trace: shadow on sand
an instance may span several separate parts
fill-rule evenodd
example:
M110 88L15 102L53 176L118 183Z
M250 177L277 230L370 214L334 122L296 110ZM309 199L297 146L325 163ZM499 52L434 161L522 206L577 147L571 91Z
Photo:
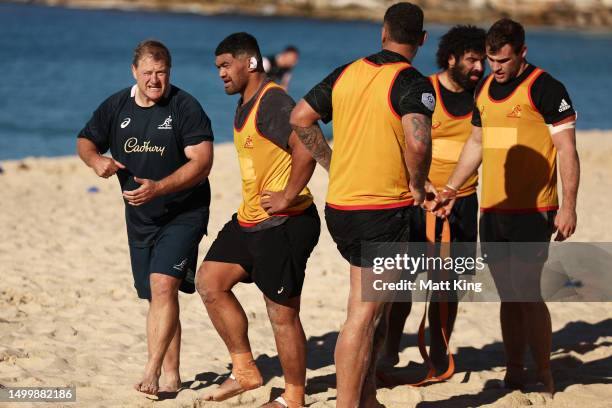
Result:
M582 355L603 347L610 346L610 342L598 342L599 338L612 337L612 318L597 323L571 322L553 334L553 354L551 364L556 383L557 393L574 384L612 384L612 356L585 363L578 358L566 354L571 352ZM467 383L473 373L491 370L504 365L503 343L495 342L478 349L473 347L459 347L455 355L456 363L456 375L461 378L461 383ZM489 380L479 393L457 395L443 401L423 401L417 404L417 408L436 407L450 407L457 408L483 405L493 403L511 391L499 387L496 381ZM338 334L334 331L323 335L310 337L307 342L308 355L307 360L307 369L314 370L334 365L333 354ZM231 371L231 365L229 365L226 373L203 372L196 375L194 381L183 382L183 387L197 391L215 384L220 384ZM259 355L256 360L266 383L276 377L283 376L277 356ZM336 387L335 373L308 378L306 394L316 394L325 392ZM411 380L424 375L425 370L422 365L411 362L408 366L396 368L393 374L399 377L404 375ZM412 334L404 334L402 338L402 350L408 347L416 347L417 337ZM273 387L270 394L270 401L282 394L282 389ZM195 387L191 387L196 381L200 383Z

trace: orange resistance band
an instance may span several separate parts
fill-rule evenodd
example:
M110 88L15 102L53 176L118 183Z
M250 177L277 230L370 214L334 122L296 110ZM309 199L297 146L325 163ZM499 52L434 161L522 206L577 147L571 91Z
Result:
M439 305L441 324L441 330L447 351L449 363L448 368L443 374L436 376L436 371L427 351L425 339L425 327L427 316L427 302L425 302L425 310L419 327L418 336L418 347L425 364L428 368L428 373L424 379L416 383L408 385L417 387L432 383L445 381L453 376L455 369L455 365L452 353L450 351L448 329L447 325L448 319L448 302L440 300ZM443 259L450 255L450 225L446 217L443 224L441 240L442 243L441 248L440 255ZM436 216L430 212L426 212L426 232L427 242L436 244ZM427 277L430 278L429 272Z

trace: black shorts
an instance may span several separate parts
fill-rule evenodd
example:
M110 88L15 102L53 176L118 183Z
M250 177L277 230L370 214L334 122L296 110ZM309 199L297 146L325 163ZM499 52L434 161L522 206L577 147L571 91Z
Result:
M320 221L316 208L313 204L302 214L290 217L282 224L255 232L247 232L241 229L235 214L219 233L205 257L204 261L211 261L237 264L241 265L249 275L248 283L254 282L261 291L270 299L276 302L280 302L301 295L304 280L307 261L319 238L320 230Z
M477 194L475 193L468 196L457 198L448 219L450 227L451 242L455 243L462 242L476 242L478 237L478 203ZM412 227L416 231L412 234L424 242L426 239L426 211L419 207L419 212L413 216ZM444 220L441 218L437 218L436 223L436 242L440 242Z
M362 247L363 243L405 242L422 241L419 231L410 226L420 207L408 206L399 208L379 210L338 210L326 205L325 216L328 229L340 253L351 265L359 267L368 267L372 265L372 260L369 255L362 254Z
M197 210L186 214L182 214L179 221L171 221L160 230L152 246L144 247L130 246L130 254L134 284L139 298L151 300L150 273L160 273L182 279L180 290L186 293L195 293L194 280L197 262L198 246L206 231L209 215L208 211Z
M478 238L478 212L479 208L477 194L475 193L468 196L457 198L448 219L450 227L451 242L456 243L460 242L471 243L475 243ZM438 218L437 227L437 231L441 232L443 220ZM475 252L475 245L473 247Z
M482 213L479 226L480 238L483 254L486 254L488 262L502 260L511 255L516 256L520 259L531 262L545 262L548 257L548 244L555 229L554 222L557 211L542 212L519 214L509 214L489 212Z

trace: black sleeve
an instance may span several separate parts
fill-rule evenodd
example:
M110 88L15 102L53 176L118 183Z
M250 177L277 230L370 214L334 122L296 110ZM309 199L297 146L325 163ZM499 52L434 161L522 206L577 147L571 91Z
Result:
M295 102L286 92L281 89L276 88L270 90L262 97L256 119L256 125L259 132L265 137L286 151L289 147L289 138L292 132L292 129L289 121L291 112L295 106Z
M471 122L472 125L478 127L482 127L480 112L476 103L476 101L482 89L484 83L487 77L485 75L480 81L477 85L475 89L474 96L474 103Z
M198 144L204 141L212 141L214 140L211 122L198 101L190 95L186 94L179 103L180 121L178 125L178 135L182 142L184 147Z
M313 87L303 98L321 117L321 120L325 123L332 121L332 90L335 83L349 63L335 69L335 70L318 84Z
M407 114L414 113L422 114L431 118L435 107L435 92L429 79L421 74L413 68L407 68L399 73L392 87L390 98L391 98L391 104L395 112L401 117Z
M474 126L478 127L482 127L480 113L475 103L472 114L471 123Z
M111 130L116 108L117 108L117 93L104 101L93 113L91 117L83 129L79 132L78 137L87 139L94 143L99 153L103 154L107 152L110 146Z
M573 108L572 102L566 89L562 83L554 78L549 74L545 72L540 75L534 82L531 88L531 97L535 106L544 118L547 124L554 124L576 114Z

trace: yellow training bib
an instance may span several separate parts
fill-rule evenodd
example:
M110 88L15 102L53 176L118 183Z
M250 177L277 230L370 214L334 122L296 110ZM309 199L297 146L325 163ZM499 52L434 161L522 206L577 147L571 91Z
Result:
M243 127L239 129L234 127L234 142L238 155L242 180L242 189L243 201L237 213L239 223L243 226L249 227L270 218L260 204L262 190L281 191L286 187L291 170L291 155L261 134L256 125L256 120L261 100L267 91L273 88L281 88L277 84L270 82L265 85L248 115ZM281 214L275 214L275 216L292 215L301 213L312 204L313 198L306 186L298 196L293 205Z
M489 96L489 89L493 78L492 74L487 78L476 100L477 107L480 113L483 132L482 190L481 211L516 213L558 210L556 156L557 152L543 116L539 113L531 99L530 89L536 78L544 72L537 67L515 90L512 94L503 100L495 101Z
M403 70L411 67L407 62L375 64L363 58L350 64L336 81L332 94L334 147L330 167L327 203L330 207L345 210L380 209L406 206L412 204L412 196L409 190L409 175L404 162L404 134L400 118L392 108L390 98L391 89L396 77Z
M464 116L455 116L449 113L444 104L441 93L438 75L434 74L430 78L436 93L436 106L432 118L432 128L431 132L432 142L432 160L429 175L430 180L437 190L443 189L457 164L461 152L472 131L472 126L471 122L472 114L471 112ZM459 188L458 196L463 197L475 193L478 180L478 173L476 172Z

